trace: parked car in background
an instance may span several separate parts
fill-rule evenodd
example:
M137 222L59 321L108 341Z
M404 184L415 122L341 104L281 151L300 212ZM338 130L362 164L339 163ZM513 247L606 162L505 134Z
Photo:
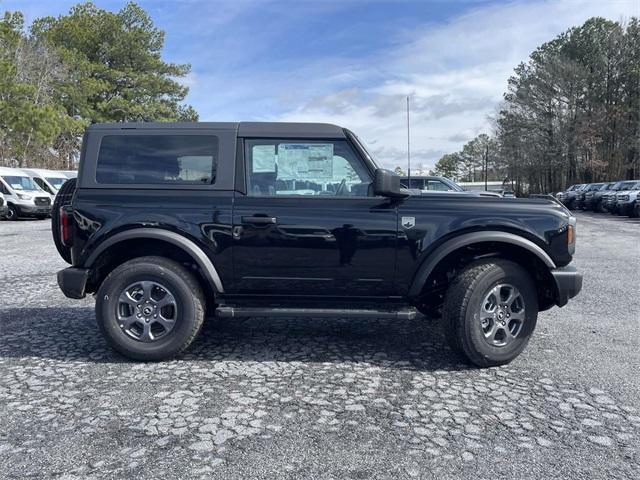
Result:
M43 219L50 215L51 211L52 201L51 196L41 189L33 180L33 179L21 170L12 168L0 167L0 191L3 195L7 204L7 212L6 217L10 220L16 220L20 217L34 217Z
M7 207L6 202L2 193L0 193L0 219L4 219L6 215L7 211Z
M585 210L586 195L591 192L596 191L601 188L605 184L601 183L592 183L586 185L586 187L579 191L576 196L575 203L575 208Z
M586 184L576 184L569 187L565 192L559 192L555 197L569 209L574 209L575 207L577 195L588 185Z
M640 197L639 195L636 199L634 207L634 212L633 216L637 218L639 218L640 216Z
M618 191L615 196L615 204L612 210L614 214L630 216L634 213L634 209L636 200L640 191L640 181L636 181L636 183L624 190Z
M592 189L586 192L584 198L582 205L582 210L587 210L598 211L598 210L603 193L609 190L616 182L605 182L597 189Z
M62 185L70 178L60 171L41 169L22 169L26 174L30 176L37 185L51 196L53 201Z
M401 187L413 190L418 190L422 192L456 192L478 196L501 197L499 193L493 191L475 190L466 190L456 183L447 177L433 176L411 176L410 181L408 177L401 177Z
M625 191L631 189L637 182L637 180L631 180L627 181L622 181L618 182L612 187L610 191L604 194L602 200L601 205L603 210L611 213L615 213L616 207L616 203L617 193Z
M74 170L62 170L64 171L60 171L64 174L69 178L77 178L77 176L78 172Z
M408 177L401 177L401 186L405 188L426 191L455 191L462 192L465 190L447 177L433 176L411 176L410 181Z

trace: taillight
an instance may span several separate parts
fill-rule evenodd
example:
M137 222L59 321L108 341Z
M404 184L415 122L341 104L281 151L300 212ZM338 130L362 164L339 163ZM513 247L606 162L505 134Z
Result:
M60 217L59 215L60 222L60 235L62 243L66 246L70 246L71 234L71 219L69 215L65 209L65 207L60 207Z

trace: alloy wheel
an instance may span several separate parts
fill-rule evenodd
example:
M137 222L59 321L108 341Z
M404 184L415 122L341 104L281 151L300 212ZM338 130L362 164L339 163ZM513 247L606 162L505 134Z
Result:
M140 281L130 285L122 291L118 298L116 315L118 323L122 331L130 337L140 342L151 343L163 338L171 332L175 326L178 312L176 299L167 287L155 281Z
M517 288L511 284L503 283L491 288L485 296L480 307L480 327L485 341L493 346L504 347L512 343L522 332L525 320L525 306L523 297Z

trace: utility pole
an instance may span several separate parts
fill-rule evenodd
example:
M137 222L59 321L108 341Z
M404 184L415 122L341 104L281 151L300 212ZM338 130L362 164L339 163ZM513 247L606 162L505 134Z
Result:
M409 96L406 97L407 111L407 151L408 169L408 173L407 188L411 188L410 182L411 178L411 166L410 143L410 101Z
M486 146L485 144L484 161L484 166L485 176L484 174L485 180L485 191L489 190L488 189L488 164L489 148L488 143Z

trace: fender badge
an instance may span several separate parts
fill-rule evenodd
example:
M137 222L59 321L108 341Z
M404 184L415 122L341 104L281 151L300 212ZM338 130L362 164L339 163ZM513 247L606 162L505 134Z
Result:
M415 217L402 217L401 219L401 223L404 228L407 229L413 228L415 225Z

